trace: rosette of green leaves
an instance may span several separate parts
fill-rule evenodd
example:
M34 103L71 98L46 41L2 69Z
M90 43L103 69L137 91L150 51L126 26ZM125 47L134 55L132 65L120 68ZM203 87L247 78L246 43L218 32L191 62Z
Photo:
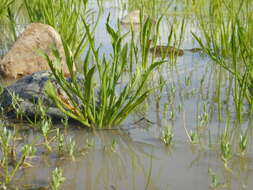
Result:
M99 48L95 48L94 38L91 34L89 27L84 20L89 46L82 65L83 81L78 80L77 74L74 70L74 58L71 54L69 48L66 43L63 43L65 51L66 61L69 69L71 81L65 79L63 72L55 67L55 63L46 55L47 60L54 76L64 92L67 98L61 98L52 84L48 83L46 91L49 96L60 110L68 116L79 121L86 127L99 128L109 128L117 126L125 120L129 114L146 99L155 88L147 88L146 84L153 70L163 63L162 61L152 63L147 67L143 67L142 64L136 64L136 68L128 77L128 81L119 87L123 75L129 64L128 57L131 51L132 46L129 47L127 43L123 44L123 40L127 34L121 35L119 28L116 32L109 24L109 17L108 17L106 28L112 40L111 44L113 49L114 50L109 61L105 56L99 57ZM59 54L56 50L55 52L56 60L61 61ZM93 59L95 63L90 63ZM150 23L150 20L145 21Z

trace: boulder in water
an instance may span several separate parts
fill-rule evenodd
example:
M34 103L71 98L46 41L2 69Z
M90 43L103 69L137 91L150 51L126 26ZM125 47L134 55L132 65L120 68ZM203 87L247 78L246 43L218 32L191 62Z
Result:
M65 62L64 50L60 36L55 29L48 25L44 24L37 23L33 23L28 25L24 31L9 51L3 58L0 62L0 72L3 77L8 78L19 78L31 74L35 72L40 71L50 70L47 61L40 55L39 55L38 51L46 53L49 55L50 59L53 59L52 48L56 48L59 52L60 56L62 57L62 61L60 66L66 76L70 73Z
M42 72L37 72L30 75L24 77L20 79L13 84L5 88L3 92L0 96L0 107L8 117L13 118L16 116L17 112L13 107L13 103L14 105L17 97L18 99L18 107L22 110L23 114L30 118L34 118L35 115L40 116L41 113L39 113L36 107L41 99L46 112L45 114L53 119L60 119L66 116L63 113L59 111L52 101L45 93L45 87L46 83L50 80L59 93L64 97L64 92L56 82L50 71L40 71ZM82 80L79 75L78 80Z

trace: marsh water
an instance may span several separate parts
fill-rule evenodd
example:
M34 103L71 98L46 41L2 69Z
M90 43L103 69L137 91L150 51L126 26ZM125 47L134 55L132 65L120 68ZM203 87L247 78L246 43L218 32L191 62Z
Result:
M60 125L65 137L66 148L71 140L75 140L76 146L73 158L53 152L48 152L38 146L36 156L32 160L32 166L24 168L18 172L14 183L25 189L33 189L47 187L50 181L52 169L58 167L63 169L63 175L66 179L61 189L72 190L79 190L83 189L92 190L106 189L111 190L149 189L170 190L199 190L212 189L214 173L220 184L216 189L227 189L236 190L253 188L253 155L252 142L250 141L246 156L243 157L235 151L233 157L226 168L220 156L220 136L228 124L231 128L233 148L237 150L239 134L244 131L252 135L251 120L246 114L239 125L236 121L231 91L231 80L229 74L213 63L208 56L201 52L193 53L185 51L184 55L176 58L175 62L168 61L157 71L153 75L154 86L160 80L166 81L163 89L159 89L122 124L121 129L111 130L93 130L83 129L73 124L66 130ZM165 0L155 10L156 14L165 14L166 16L161 25L160 44L166 44L171 22L175 19L180 23L184 18L186 23L181 49L200 47L190 32L200 33L197 27L197 20L192 15L178 14L173 14L180 9L180 4L171 5ZM114 0L104 0L103 5L103 11L99 25L95 33L96 44L101 46L101 50L108 56L112 51L109 37L106 33L105 25L108 14L111 14L111 25L116 26L118 20L137 7L129 2ZM27 143L42 143L43 139L40 133L29 129L22 132L18 146ZM167 127L171 127L173 134L172 146L166 146L161 139L162 131ZM192 130L198 133L199 139L197 144L191 144L186 133ZM129 30L129 26L125 25L121 27L123 32ZM96 3L89 5L96 11ZM3 81L8 85L11 81ZM218 101L221 106L218 110Z

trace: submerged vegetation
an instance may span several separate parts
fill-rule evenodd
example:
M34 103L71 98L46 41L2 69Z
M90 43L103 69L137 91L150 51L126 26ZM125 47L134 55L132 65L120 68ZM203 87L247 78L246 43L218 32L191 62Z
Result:
M138 0L118 1L108 9L105 0L90 1L86 0L0 0L0 22L3 35L0 39L0 57L10 46L11 42L17 39L24 26L19 25L35 22L49 24L58 31L62 39L70 78L66 79L63 73L56 67L63 59L57 49L53 49L55 59L51 59L46 53L42 53L51 68L52 76L62 90L58 90L53 82L46 85L45 92L64 115L60 124L54 122L46 113L46 108L40 99L35 106L41 116L31 120L25 115L19 104L19 97L13 94L12 106L16 111L17 123L7 119L1 109L0 120L0 189L39 189L38 184L29 173L37 172L46 166L53 176L46 176L44 188L57 189L71 189L68 181L74 181L67 171L75 167L88 181L76 177L77 182L97 189L165 189L169 187L166 180L171 174L171 165L176 165L179 172L184 175L186 169L181 167L190 161L189 167L195 172L199 172L199 167L206 169L205 177L201 169L201 181L209 178L210 182L201 185L205 188L217 189L221 188L236 189L251 187L252 150L253 72L253 0L247 0L186 0L182 1L150 0ZM140 13L138 26L131 24L121 25L118 16L125 11L130 12L138 9ZM169 49L180 50L182 57L177 57L176 52L168 53ZM193 56L187 49L202 50ZM162 52L157 57L155 50L164 47ZM143 184L138 183L140 174L144 180ZM120 13L113 14L118 7ZM0 94L5 90L0 86ZM173 153L176 159L170 159ZM22 179L29 184L22 184ZM123 184L113 183L118 180ZM192 172L191 179L195 179ZM165 172L159 168L165 168Z

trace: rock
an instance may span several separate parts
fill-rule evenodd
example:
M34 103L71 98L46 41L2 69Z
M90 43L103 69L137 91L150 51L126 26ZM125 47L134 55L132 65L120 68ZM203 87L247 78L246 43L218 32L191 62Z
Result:
M57 48L62 58L61 68L62 68L66 76L69 74L67 67L65 63L64 49L62 44L60 35L55 31L55 29L48 25L44 24L37 23L33 23L28 25L24 31L17 40L14 44L10 50L3 58L0 62L0 73L6 78L17 78L34 73L34 72L41 71L50 70L47 61L37 52L40 51L47 53L51 59L53 59L52 48Z
M140 24L140 12L139 10L135 10L131 12L127 15L125 16L121 19L121 24Z
M12 104L14 101L12 94L18 95L19 99L20 107L26 116L30 118L34 117L36 112L39 116L40 114L36 110L36 106L38 103L39 99L41 99L46 109L46 114L53 119L60 119L64 117L63 113L59 111L51 100L45 93L45 84L49 79L53 84L59 93L64 95L65 94L61 89L59 85L57 85L56 80L50 75L52 75L50 71L40 71L42 72L37 72L27 76L23 77L13 84L5 88L3 92L0 96L0 107L4 112L7 116L12 118L16 116L16 111L13 107ZM82 76L77 76L79 81L83 80ZM71 82L69 78L69 82Z
M185 49L185 51L189 51L193 53L203 52L203 49L201 48L193 48L189 49Z
M166 46L158 45L155 47L150 48L150 50L153 54L154 51L156 56L161 56L166 53L168 57L169 56L172 55L179 56L183 56L184 54L184 50L176 48L172 46Z

